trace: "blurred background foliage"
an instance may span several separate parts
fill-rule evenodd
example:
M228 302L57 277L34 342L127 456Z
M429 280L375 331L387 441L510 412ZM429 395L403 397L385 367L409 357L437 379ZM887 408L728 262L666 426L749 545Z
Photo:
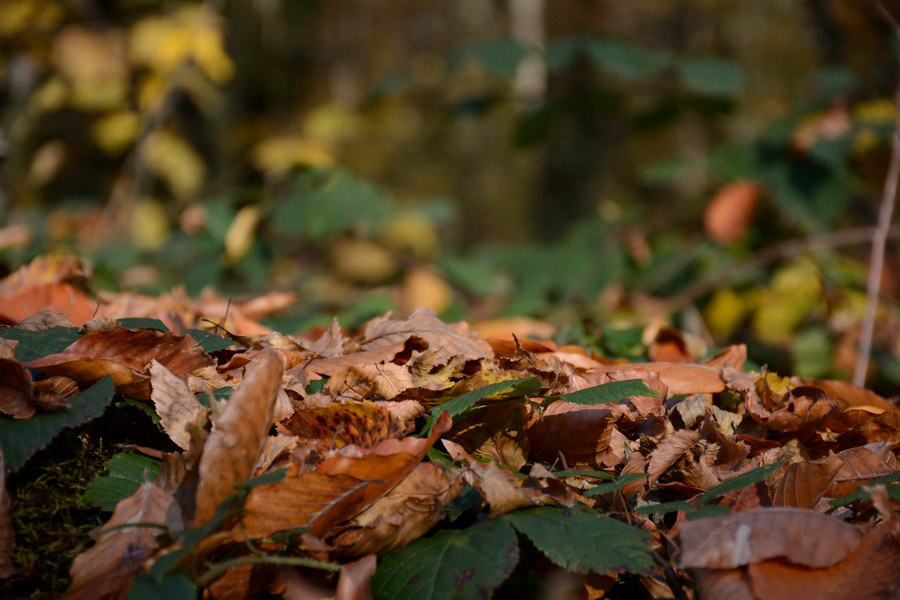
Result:
M625 354L648 341L644 325L674 324L709 346L744 340L758 362L808 377L846 377L852 369L863 304L869 238L883 184L895 114L896 48L873 3L852 0L641 0L394 0L279 0L180 2L149 0L4 0L0 5L0 213L0 261L6 273L40 254L74 252L89 259L97 282L107 288L158 293L180 284L193 296L209 285L238 300L271 289L294 290L299 300L269 323L287 332L301 332L339 314L348 328L386 310L430 306L446 318L486 319L519 316L517 330L591 345L598 352ZM885 268L872 378L876 389L895 390L900 381L899 265L894 245Z

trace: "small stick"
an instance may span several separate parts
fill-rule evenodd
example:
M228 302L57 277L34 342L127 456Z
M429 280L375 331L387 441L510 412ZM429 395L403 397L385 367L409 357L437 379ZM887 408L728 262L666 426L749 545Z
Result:
M865 315L861 324L858 355L852 380L853 384L859 387L864 386L869 363L886 246L890 224L895 202L900 172L900 83L898 83L895 99L895 110L897 111L891 145L891 156L875 231L873 236L866 293L867 299ZM891 27L896 38L900 42L900 25L880 2L876 2L876 6L884 19Z

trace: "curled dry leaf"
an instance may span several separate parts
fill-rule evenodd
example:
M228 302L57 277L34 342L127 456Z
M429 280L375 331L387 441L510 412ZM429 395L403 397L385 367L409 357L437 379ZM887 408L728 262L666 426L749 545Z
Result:
M493 354L489 345L471 335L467 324L461 323L450 325L440 320L431 309L421 308L416 310L405 320L400 321L382 317L370 321L366 326L361 346L365 350L372 350L404 341L413 335L420 337L428 343L429 348L438 352L442 355L439 361L443 363L453 358L476 359L489 357Z
M697 431L685 430L679 430L666 437L650 454L648 458L648 472L652 480L658 479L662 474L679 460L687 452L700 441L700 435Z
M444 517L443 506L459 495L463 485L462 479L435 463L421 463L398 485L386 495L354 518L351 524L343 529L329 541L337 555L348 557L372 554L384 554L396 548L404 546L423 535Z
M371 363L347 366L333 375L326 386L326 391L335 397L340 398L358 400L374 397L390 400L414 385L411 374L406 367L388 362L384 363Z
M206 420L207 409L200 404L183 379L175 375L155 359L150 364L151 399L159 416L161 426L174 443L186 451L190 448L191 440L190 427L202 424Z
M370 365L376 363L383 363L391 361L400 353L404 351L407 345L403 342L377 348L373 350L349 354L331 358L315 358L301 362L286 372L289 388L304 396L305 388L310 382L326 377L331 377L344 369L349 367Z
M6 487L6 473L5 462L0 448L0 579L8 577L12 574L14 570L11 556L14 545L14 531L12 526L11 507L10 499Z
M6 345L0 345L0 411L17 419L24 419L32 416L35 412L35 404L33 395L31 375L20 362L13 358L12 350Z
M530 453L534 459L554 462L562 455L566 468L587 468L601 466L609 449L615 417L613 406L588 406L559 400L551 404L545 411L542 418L534 419L528 429ZM624 410L618 407L614 410Z
M64 600L102 600L119 598L130 585L132 579L142 567L145 560L153 555L157 547L155 537L165 530L176 533L183 529L182 517L178 506L172 496L149 482L143 484L135 494L119 502L110 520L98 531L95 545L75 558L71 569L72 585L63 596ZM159 529L146 524L159 524Z
M62 313L46 308L24 319L15 325L15 328L32 331L42 331L54 327L73 327L75 326L71 321L66 314Z
M812 509L827 490L844 463L838 456L834 455L814 461L805 461L791 464L787 469L782 479L775 488L772 497L772 504L776 506Z
M179 377L186 377L189 373L212 363L212 359L203 353L202 349L192 337L143 329L123 329L87 333L61 352L25 363L27 367L39 369L49 374L71 377L83 386L92 384L106 375L111 376L119 393L141 400L150 400L149 365L155 359Z
M260 353L258 360L247 368L247 373L238 387L232 394L223 412L214 424L214 429L205 442L199 465L199 481L197 489L195 522L199 525L210 520L221 502L234 493L233 486L249 478L271 427L275 402L282 375L282 361L273 350Z
M453 422L445 411L437 421L431 435L427 439L407 437L401 440L389 439L370 449L347 446L319 465L313 473L300 473L295 466L281 482L255 487L247 498L242 526L234 531L237 538L245 531L251 538L269 536L277 532L306 526L310 535L321 538L339 523L356 515L390 490L406 477L422 459L440 435L448 431Z

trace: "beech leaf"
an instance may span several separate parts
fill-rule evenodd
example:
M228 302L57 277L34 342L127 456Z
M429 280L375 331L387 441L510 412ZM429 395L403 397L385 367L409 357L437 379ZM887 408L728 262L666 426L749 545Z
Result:
M385 556L372 578L372 590L376 600L404 600L412 598L419 600L479 600L490 597L492 593L512 572L519 558L516 536L506 520L497 519L482 522L462 530L446 530L428 538L422 538Z
M460 395L438 406L432 411L432 415L425 424L423 431L428 433L441 412L447 412L453 417L460 415L481 400L491 396L506 397L530 397L539 393L541 386L540 380L536 377L511 380L494 383Z

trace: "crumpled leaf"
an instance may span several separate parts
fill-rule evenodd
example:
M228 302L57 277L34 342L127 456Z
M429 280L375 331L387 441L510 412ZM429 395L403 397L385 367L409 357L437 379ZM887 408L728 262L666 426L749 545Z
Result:
M0 343L0 412L11 416L17 419L24 419L32 416L35 412L35 404L32 389L32 376L13 356L13 350L9 343Z
M387 555L382 561L372 579L372 591L378 600L405 600L414 598L418 600L480 600L490 597L492 593L512 572L519 558L516 536L512 528L502 519L482 521L463 530L446 530L414 542Z
M282 361L274 351L269 350L260 354L258 359L247 369L247 373L238 388L232 393L224 410L214 424L214 429L205 442L199 465L199 481L197 489L195 523L201 524L210 520L221 502L234 493L233 486L248 479L262 448L272 423L274 407L283 369Z
M835 474L831 487L827 490L827 495L831 497L843 496L852 492L862 483L866 481L900 471L900 463L892 452L894 444L890 442L874 442L866 445L847 449L837 454L842 464Z
M325 390L336 398L359 400L365 398L377 397L390 400L414 385L410 372L406 367L388 362L384 363L371 363L347 366L334 374L330 379Z
M791 464L772 494L772 505L777 506L792 507L812 509L827 490L844 463L838 456L834 455L814 461L805 461Z
M76 557L71 568L72 585L63 596L63 600L102 600L119 597L130 584L132 578L141 568L145 560L152 556L157 546L155 537L166 529L175 534L183 529L180 511L172 496L149 482L142 485L135 494L119 503L109 521L98 531L96 545ZM127 526L131 524L159 524L161 528L142 526Z
M193 371L213 363L191 337L145 329L135 330L122 328L85 334L62 352L27 362L25 366L39 369L49 374L68 376L84 385L88 385L107 375L112 378L119 393L140 400L150 400L149 365L155 359L179 377L185 377Z
M407 437L401 440L389 439L370 449L348 446L336 452L310 473L289 472L287 477L277 483L255 487L247 498L242 528L251 537L264 537L277 532L307 526L310 534L320 538L335 525L356 515L402 481L422 459L440 435L448 431L453 421L445 414L438 422L428 439Z
M194 424L200 424L205 421L207 409L200 404L183 379L175 375L155 359L150 364L151 399L159 416L161 426L176 445L185 450L189 450L191 443L191 435L188 428Z
M443 507L460 493L463 486L462 479L456 474L452 474L434 462L424 462L417 465L406 478L386 495L354 518L351 525L341 531L329 541L339 556L360 556L368 554L383 554L408 544L423 535L444 517Z
M402 422L395 417L380 403L367 401L342 404L333 403L320 407L306 408L295 410L289 418L279 423L280 429L296 436L321 440L329 446L333 444L338 448L350 445L362 447L372 447L386 439L399 436L403 430Z
M426 341L431 349L437 351L440 355L439 362L446 362L452 358L475 359L490 357L493 353L489 345L473 337L470 333L466 324L462 323L451 326L438 319L432 310L425 308L418 308L404 321L392 320L386 317L379 317L369 322L366 327L361 344L362 350L370 350L404 341L412 335L418 336Z
M679 460L687 451L699 442L701 436L698 432L690 430L680 430L674 432L663 439L660 443L650 454L648 458L648 472L652 479L656 479Z

